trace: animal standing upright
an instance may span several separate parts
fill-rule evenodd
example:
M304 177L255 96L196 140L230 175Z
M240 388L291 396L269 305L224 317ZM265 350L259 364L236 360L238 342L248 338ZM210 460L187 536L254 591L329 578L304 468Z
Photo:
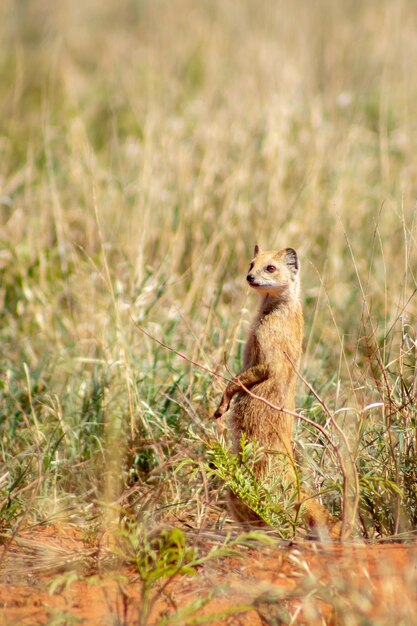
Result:
M261 297L260 308L252 324L244 351L243 371L230 382L224 392L219 406L214 416L218 418L231 408L230 417L235 453L239 453L242 434L249 441L255 440L263 447L263 457L254 465L254 471L258 479L263 479L267 470L279 472L283 468L282 457L287 460L283 478L288 479L296 485L295 463L292 445L293 414L273 408L270 404L294 413L297 374L302 352L303 328L303 316L300 298L300 265L297 253L292 247L277 251L262 251L256 245L246 279L251 288L255 289ZM315 501L300 493L299 498L304 501L304 518L310 528L328 526L330 517L327 510ZM233 493L229 493L229 506L234 517L239 521L258 525L262 523L258 515ZM270 403L269 405L247 393L246 389Z

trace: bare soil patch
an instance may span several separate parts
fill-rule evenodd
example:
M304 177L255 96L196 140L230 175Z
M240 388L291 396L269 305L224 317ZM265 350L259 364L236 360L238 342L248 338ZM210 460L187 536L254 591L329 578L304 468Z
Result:
M370 619L375 623L389 623L390 616L397 622L417 614L417 551L415 546L402 544L325 546L308 543L287 548L242 548L243 556L227 557L211 561L200 568L197 575L176 577L161 594L160 587L154 587L157 598L149 623L197 624L261 625L293 623L298 624L340 624L347 613ZM72 526L49 526L27 530L15 538L2 559L0 578L0 624L7 626L34 626L45 624L56 626L67 624L137 626L140 622L140 581L134 567L112 562L111 567L103 556L104 547L100 544L89 545L78 529Z

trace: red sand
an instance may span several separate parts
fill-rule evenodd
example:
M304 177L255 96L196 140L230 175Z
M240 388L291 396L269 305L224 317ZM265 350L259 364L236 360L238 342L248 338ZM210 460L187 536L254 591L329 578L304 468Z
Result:
M156 624L164 615L168 623L195 624L204 618L208 624L257 625L286 623L301 624L343 624L346 610L359 618L372 618L372 623L385 624L415 623L417 612L417 550L415 546L395 544L366 546L354 545L321 547L313 544L304 544L298 548L279 549L275 548L243 549L244 557L227 557L210 561L199 569L197 576L177 576L161 594L156 586L154 592L156 601L148 624ZM114 566L112 570L102 568L101 550L96 546L89 547L81 538L79 531L70 526L39 528L21 533L7 550L0 572L0 624L6 626L36 626L40 624L102 626L135 626L139 625L141 586L134 567ZM198 599L206 599L200 609L192 610L189 606ZM173 619L177 611L190 611L187 615ZM51 595L51 585L56 588Z

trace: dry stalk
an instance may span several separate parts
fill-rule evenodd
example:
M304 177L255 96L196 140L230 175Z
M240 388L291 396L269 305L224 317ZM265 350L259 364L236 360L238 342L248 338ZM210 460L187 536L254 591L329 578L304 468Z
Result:
M346 436L344 432L335 419L333 414L319 394L314 389L310 383L305 379L296 367L289 355L285 353L286 358L288 359L297 375L300 379L307 387L311 392L322 407L328 417L330 422L342 440L348 456L350 464L350 468L354 483L354 496L352 509L350 519L347 519L348 504L349 500L348 487L348 476L344 462L341 464L341 468L343 476L343 498L341 534L341 538L347 537L354 523L359 503L360 493L359 481L355 461Z

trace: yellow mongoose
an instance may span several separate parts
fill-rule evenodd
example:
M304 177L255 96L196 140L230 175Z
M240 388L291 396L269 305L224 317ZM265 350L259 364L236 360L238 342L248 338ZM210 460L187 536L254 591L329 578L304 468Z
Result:
M249 285L261 295L260 309L252 325L244 351L244 369L226 388L214 417L221 417L229 408L231 401L235 396L230 415L235 452L239 452L240 440L244 432L248 441L256 439L264 449L264 458L253 468L258 477L262 477L271 454L281 453L288 459L287 467L294 468L292 441L293 415L276 410L244 391L242 386L276 406L295 411L295 394L297 375L295 369L299 367L302 350L303 330L303 317L300 296L300 266L296 251L291 248L275 251L262 251L256 246L246 279ZM326 526L330 521L330 516L320 504L309 499L304 505L304 518L311 529ZM234 517L240 522L261 523L259 517L230 492L229 506ZM293 468L291 481L296 481ZM306 498L305 494L299 494L302 501Z

